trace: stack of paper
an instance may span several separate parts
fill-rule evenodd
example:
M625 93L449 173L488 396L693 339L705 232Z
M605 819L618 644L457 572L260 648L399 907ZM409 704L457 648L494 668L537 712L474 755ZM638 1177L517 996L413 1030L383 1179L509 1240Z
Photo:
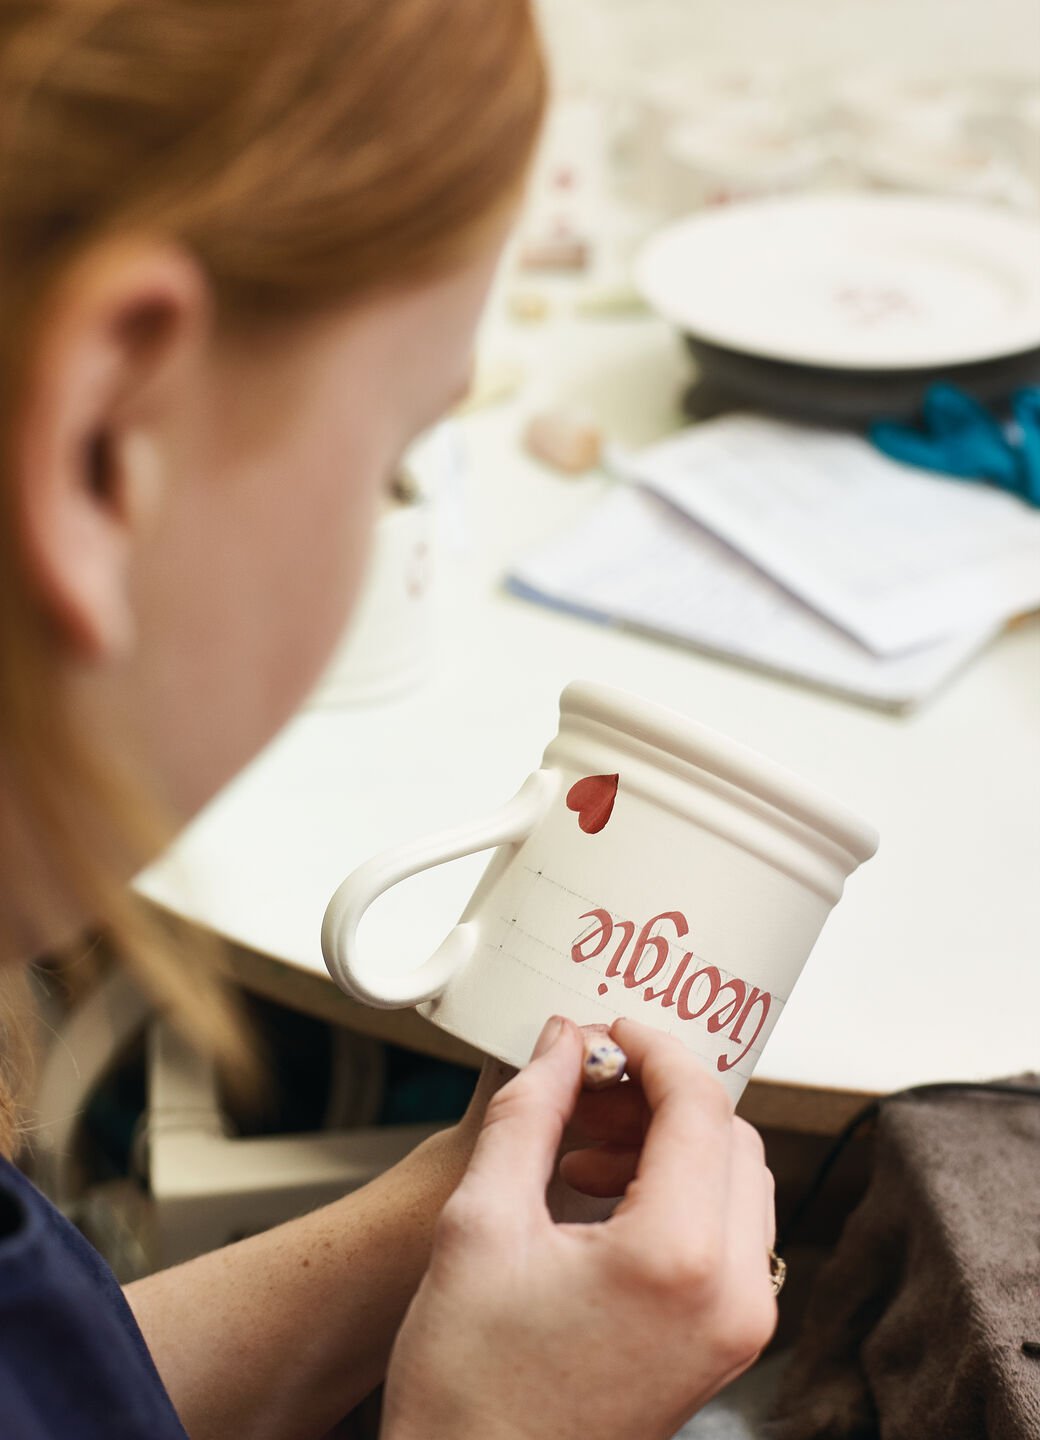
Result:
M1013 615L1040 605L1040 514L1001 491L918 472L881 456L858 437L750 416L730 416L694 428L640 453L615 457L615 467L631 484L620 485L572 530L519 562L508 580L516 592L608 622L630 625L892 708L911 706L936 688Z

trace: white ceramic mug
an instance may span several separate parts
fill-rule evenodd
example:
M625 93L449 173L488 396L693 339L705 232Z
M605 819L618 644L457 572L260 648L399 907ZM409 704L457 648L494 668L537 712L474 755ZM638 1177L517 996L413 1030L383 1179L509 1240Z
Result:
M561 696L559 732L545 751L542 765L503 808L482 821L387 851L363 865L342 883L327 908L322 931L323 953L331 975L348 994L380 1009L414 1006L444 1030L515 1066L525 1063L545 1018L559 1012L584 1025L628 1015L677 1035L716 1072L736 1101L847 877L877 846L877 832L798 777L743 747L674 712L605 686L575 682ZM461 918L432 957L407 974L388 974L367 963L357 944L357 925L368 906L390 886L431 866L491 847L497 849Z

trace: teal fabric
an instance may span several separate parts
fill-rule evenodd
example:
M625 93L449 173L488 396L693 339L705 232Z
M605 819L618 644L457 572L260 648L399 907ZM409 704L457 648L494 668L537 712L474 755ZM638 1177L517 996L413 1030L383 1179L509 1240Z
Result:
M1010 420L1003 420L972 397L947 382L934 383L926 393L921 421L917 426L889 420L874 421L868 434L875 445L896 460L963 479L984 481L1010 492L1032 505L1040 507L1040 387L1026 387L1015 392L1010 398Z

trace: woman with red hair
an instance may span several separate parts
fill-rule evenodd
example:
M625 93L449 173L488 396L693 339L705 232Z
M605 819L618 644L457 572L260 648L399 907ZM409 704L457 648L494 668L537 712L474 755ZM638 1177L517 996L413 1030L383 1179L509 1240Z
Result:
M522 182L544 104L544 69L527 0L0 0L0 985L0 1151L17 1150L25 1025L18 1017L25 962L101 924L122 958L199 1044L247 1066L231 1006L205 967L178 956L129 898L126 880L286 719L317 676L357 592L377 502L402 452L465 388L474 327ZM364 1190L290 1224L120 1289L102 1261L11 1163L0 1157L0 1434L13 1440L301 1440L322 1435L387 1374L386 1440L535 1440L593 1434L600 1440L661 1440L762 1349L775 1322L767 1253L772 1240L771 1184L758 1139L678 1043L630 1024L619 1027L636 1084L578 1102L581 1044L573 1025L549 1023L530 1065L489 1100L486 1081L466 1117ZM610 1221L583 1227L556 1222L544 1202L565 1125L579 1106L594 1144L565 1162L574 1187L624 1198Z

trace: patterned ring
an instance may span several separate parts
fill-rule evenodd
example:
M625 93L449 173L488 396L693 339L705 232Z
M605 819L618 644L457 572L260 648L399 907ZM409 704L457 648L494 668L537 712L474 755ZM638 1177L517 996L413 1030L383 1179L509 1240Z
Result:
M787 1265L784 1259L778 1256L775 1250L770 1249L768 1255L770 1266L770 1279L774 1296L778 1296L785 1283L787 1272Z

